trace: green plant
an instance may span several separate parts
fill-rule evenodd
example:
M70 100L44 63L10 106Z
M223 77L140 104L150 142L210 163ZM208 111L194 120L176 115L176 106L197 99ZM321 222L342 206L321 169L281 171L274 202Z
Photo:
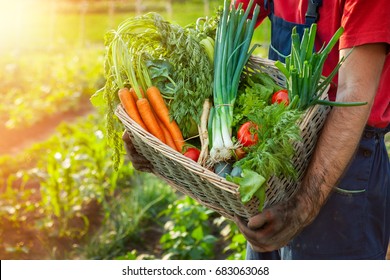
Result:
M117 260L153 260L157 258L153 255L147 254L139 254L137 250L135 249L131 251L126 253L127 254L114 258Z
M220 233L223 239L225 246L223 249L223 253L226 255L226 259L231 260L244 260L246 252L246 240L239 230L237 225L234 222L223 217L219 217L214 220L214 224L219 228L221 228Z
M42 206L49 215L47 216L50 221L55 217L59 225L59 236L66 236L64 235L74 236L78 235L83 236L88 229L89 221L80 211L84 203L88 202L95 194L88 182L83 182L86 177L82 177L82 173L86 170L82 164L81 159L88 154L82 151L91 148L81 141L80 143L73 143L66 138L58 137L59 145L54 149L50 150L44 160L39 163L40 171L36 173L38 178L41 180L40 185L42 200ZM71 220L77 217L83 220L84 226L79 229L71 229L68 225ZM79 140L81 135L77 135L77 131L75 132L77 136L73 139ZM62 130L67 129L71 130L71 127L62 127ZM103 192L98 189L98 193ZM75 153L76 150L81 153Z
M121 173L113 172L109 153L107 153L105 137L100 129L99 115L90 115L89 117L82 119L75 125L62 124L58 129L58 134L54 136L50 146L45 151L45 155L39 159L33 173L35 178L39 179L42 200L41 204L43 211L48 214L41 225L53 231L57 231L55 235L81 238L86 234L89 228L89 219L83 212L84 207L95 200L100 204L105 202L106 197L112 196L117 186L117 182ZM133 169L126 167L121 170L131 177Z
M187 196L176 201L160 214L169 218L169 220L164 225L165 234L160 238L160 243L163 249L164 259L211 259L215 257L214 249L218 238L212 234L211 220L211 216L214 212L199 204L191 198Z
M153 250L151 239L151 234L155 235L160 233L155 230L161 227L160 221L157 217L159 212L166 208L176 197L173 189L150 174L139 173L130 178L131 188L121 188L114 197L112 197L105 207L107 215L100 229L82 249L84 256L89 259L110 259L122 256L126 256L130 258L133 254L128 252L136 247L137 249L149 252Z
M28 172L17 172L17 173L9 175L6 180L6 186L4 192L0 193L0 226L4 219L13 224L13 227L18 228L22 227L24 223L27 219L29 215L37 209L38 205L32 203L30 199L35 193L36 189L31 189L25 188L27 182L29 178ZM16 187L17 183L19 185Z
M237 96L241 75L246 64L256 47L256 45L251 47L251 43L256 24L257 17L259 13L259 6L251 0L246 10L242 10L242 5L237 6L229 4L231 1L225 0L223 11L218 23L218 27L216 32L214 58L213 100L214 104L210 112L209 120L210 158L213 163L229 160L231 158L234 145L232 137L233 109ZM249 18L249 12L253 4L253 15Z

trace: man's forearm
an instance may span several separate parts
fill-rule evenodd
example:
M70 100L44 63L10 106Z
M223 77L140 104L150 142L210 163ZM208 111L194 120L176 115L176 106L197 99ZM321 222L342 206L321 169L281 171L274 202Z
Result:
M333 188L344 172L355 152L368 118L379 82L386 54L386 45L376 44L357 47L355 48L340 69L339 74L339 83L337 95L337 101L347 102L362 101L367 102L367 105L352 107L334 107L330 112L319 139L309 167L305 176L301 190L302 196L298 197L307 201L303 205L309 203L315 207L312 214L307 218L307 222L311 222L311 216L315 216L328 197ZM345 56L350 50L341 50L341 56Z

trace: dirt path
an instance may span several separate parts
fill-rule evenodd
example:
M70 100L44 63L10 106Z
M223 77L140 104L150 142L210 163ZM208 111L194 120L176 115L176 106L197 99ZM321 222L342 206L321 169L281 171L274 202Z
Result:
M8 154L16 154L37 142L41 142L49 138L54 133L57 126L63 122L71 122L75 120L79 117L81 117L93 112L94 109L88 99L81 101L78 109L50 116L40 121L28 128L8 129L2 125L0 125L0 156Z

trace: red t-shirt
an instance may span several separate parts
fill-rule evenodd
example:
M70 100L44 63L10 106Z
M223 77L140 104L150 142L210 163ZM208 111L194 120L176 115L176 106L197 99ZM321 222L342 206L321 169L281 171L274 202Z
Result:
M339 42L339 49L348 48L370 43L384 42L390 45L390 0L377 0L373 1L363 0L335 0L331 1L325 0L319 10L319 16L316 44L317 50L322 46L324 42L327 43L339 27L343 26L345 30ZM371 113L368 121L368 125L383 128L387 126L390 122L390 55L387 55L380 82ZM282 18L287 21L302 24L305 22L305 14L307 10L308 0L274 0L274 11L275 15ZM337 47L335 47L329 56L325 64L323 74L326 75L335 67L339 59ZM255 0L261 7L261 12L259 18L259 23L268 15L268 11L264 7L264 0ZM238 2L243 2L245 8L249 0L238 0ZM330 97L332 100L335 97L333 92Z

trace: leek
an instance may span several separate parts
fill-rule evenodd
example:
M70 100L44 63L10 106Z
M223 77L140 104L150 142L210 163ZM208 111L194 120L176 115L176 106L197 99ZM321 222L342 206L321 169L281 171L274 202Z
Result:
M250 47L256 22L260 9L258 5L255 6L252 17L250 19L249 14L253 5L253 0L250 1L246 10L242 10L242 2L237 7L235 4L230 6L230 0L225 0L222 14L217 28L214 53L214 68L213 97L214 105L213 112L210 116L209 134L211 135L211 141L210 158L212 162L226 161L231 157L234 146L232 135L233 109L236 98L241 75L244 67L257 45Z

